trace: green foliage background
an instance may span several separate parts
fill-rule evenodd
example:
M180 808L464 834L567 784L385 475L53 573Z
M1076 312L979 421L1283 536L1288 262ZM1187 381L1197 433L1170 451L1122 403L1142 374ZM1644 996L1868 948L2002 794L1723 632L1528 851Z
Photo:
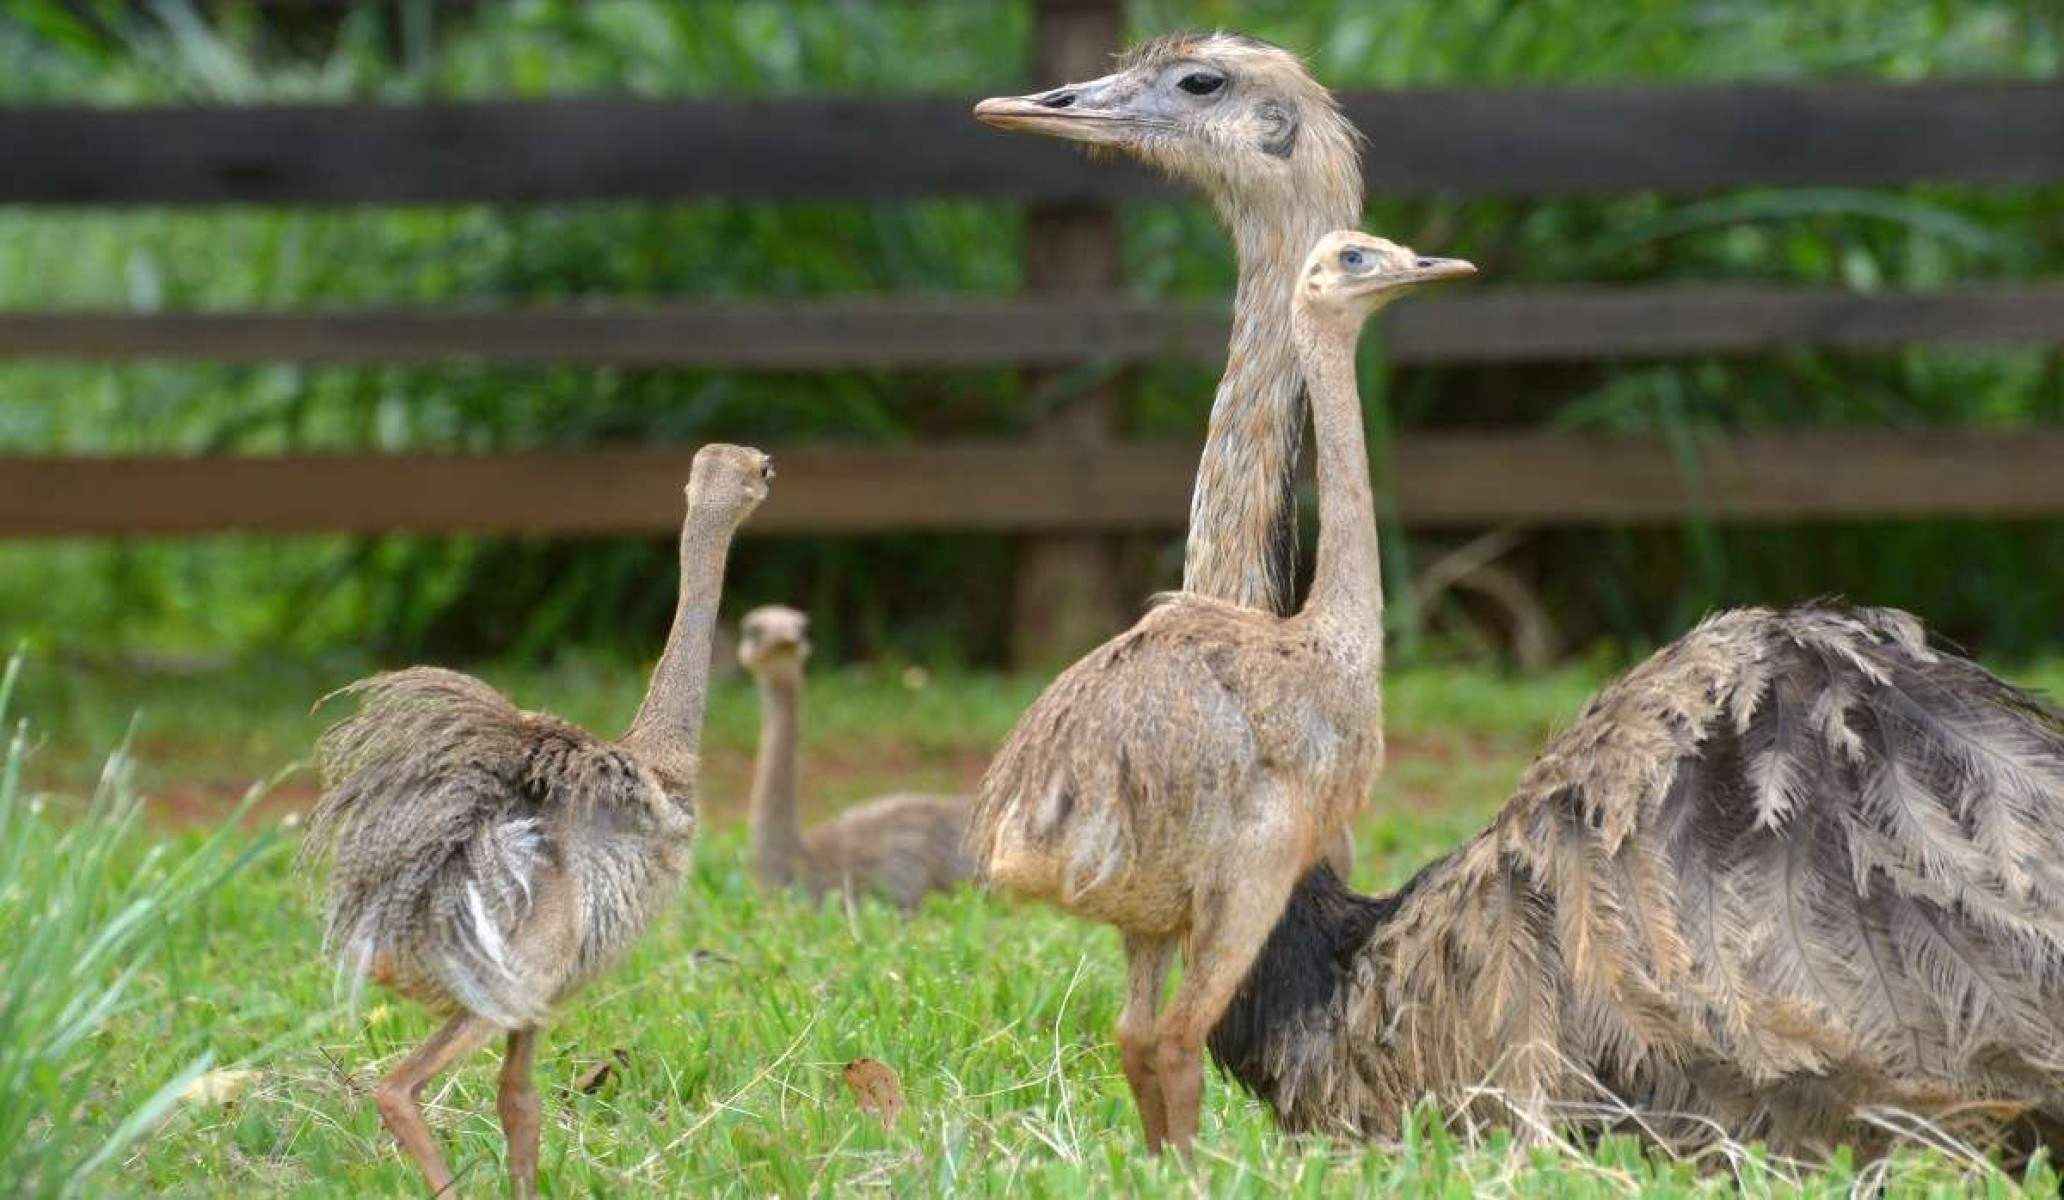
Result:
M735 0L499 0L455 11L412 0L323 17L275 17L236 3L11 0L0 23L0 103L145 103L831 92L983 94L1026 86L1030 6L1018 0L931 3ZM1019 217L1012 205L944 201L906 204L595 204L334 210L0 210L0 307L180 309L453 304L922 291L1000 293L1019 286ZM1088 378L1031 392L1009 373L788 375L577 368L88 366L0 363L0 452L163 453L512 448L739 439L904 441L1018 431ZM388 538L0 545L0 629L91 652L360 649L382 656L544 655L565 646L641 650L660 637L674 582L665 541ZM2055 77L2064 19L2048 0L1309 0L1235 4L1142 0L1131 7L1133 33L1232 26L1299 48L1333 86L1651 82L1818 78ZM1369 226L1478 261L1496 282L1729 279L1903 290L2057 275L2064 262L2064 190L1931 186L1879 192L1793 189L1573 202L1371 200ZM1575 641L1637 645L1676 633L1703 608L1838 593L1914 608L1950 635L1995 655L2026 656L2064 641L2064 521L1541 532L1522 554ZM1707 430L1801 425L2021 427L2064 420L2064 363L2055 352L1912 351L1860 358L1796 352L1761 359L1545 369L1417 370L1370 382L1396 430L1463 423L1663 431L1687 445ZM738 565L736 604L783 598L811 608L833 655L989 662L1002 655L1013 547L1000 537L762 540ZM1231 256L1201 207L1150 203L1124 214L1129 285L1146 295L1217 296L1230 290ZM1123 382L1125 426L1141 436L1198 434L1212 387L1208 371L1156 367ZM1393 567L1404 576L1438 544L1391 531Z

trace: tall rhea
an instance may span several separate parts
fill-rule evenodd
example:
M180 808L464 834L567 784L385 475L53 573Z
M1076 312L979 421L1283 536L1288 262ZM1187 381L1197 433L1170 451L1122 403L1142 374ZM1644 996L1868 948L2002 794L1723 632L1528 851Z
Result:
M516 1195L534 1195L541 1113L531 1076L537 1036L552 1009L620 956L673 895L696 829L696 778L713 631L728 549L737 528L765 497L772 472L767 455L740 446L709 445L693 461L681 538L679 599L669 639L630 729L614 743L546 714L521 711L488 685L460 673L421 667L375 676L345 689L363 697L358 711L326 732L317 750L325 790L310 825L311 859L328 861L326 944L346 974L388 986L450 1019L375 1087L381 1118L438 1195L454 1183L417 1105L426 1081L500 1033L507 1034L498 1105L509 1148L508 1167Z
M764 887L800 886L815 898L829 892L872 891L906 908L915 907L928 891L949 889L967 880L974 870L963 846L970 806L964 797L902 793L867 801L805 832L798 816L799 743L804 675L810 651L807 615L782 605L766 605L748 612L740 622L739 661L756 680L760 694L761 726L751 794L751 832L756 872Z
M1210 1042L1214 1057L1270 1103L1288 1127L1394 1137L1408 1106L1426 1095L1534 1130L1558 1121L1631 1126L1670 1142L1765 1138L1786 1152L1815 1158L1839 1142L1883 1150L1892 1112L1992 1126L2017 1152L2064 1142L2064 772L2064 717L1963 659L1927 645L1920 623L1903 612L1818 606L1720 613L1601 692L1533 765L1492 827L1388 897L1357 896L1322 867L1303 880Z
M1227 366L1215 399L1192 501L1184 579L1184 591L1281 614L1292 612L1296 541L1294 477L1306 415L1302 376L1290 338L1291 301L1301 263L1319 237L1357 222L1363 200L1355 131L1294 54L1238 34L1175 35L1144 43L1127 55L1113 74L1027 96L987 98L974 109L977 118L997 128L1041 134L1127 153L1206 193L1235 240L1239 272Z
M1316 427L1321 528L1314 584L1304 609L1288 618L1185 591L1163 597L1133 628L1094 651L1059 677L1023 716L982 780L971 839L990 879L1001 887L1119 927L1128 961L1128 996L1116 1033L1150 1147L1186 1146L1195 1136L1201 1093L1201 1046L1284 907L1294 882L1332 842L1364 799L1381 762L1382 601L1375 520L1353 363L1354 338L1368 312L1422 283L1473 273L1467 262L1422 258L1382 240L1344 232L1324 239L1310 255L1293 320L1294 343L1310 384ZM1157 1013L1167 970L1179 945L1189 965L1165 1013Z

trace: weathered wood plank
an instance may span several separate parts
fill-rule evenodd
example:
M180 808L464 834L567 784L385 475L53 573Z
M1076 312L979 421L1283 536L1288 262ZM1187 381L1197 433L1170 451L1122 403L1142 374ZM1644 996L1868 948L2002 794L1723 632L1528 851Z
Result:
M1126 609L1119 596L1116 544L1093 532L1045 533L1020 543L1014 575L1010 633L1010 660L1020 668L1061 667L1124 627ZM1026 290L1032 295L1064 310L1115 291L1121 279L1121 244L1116 210L1106 204L1040 202L1028 206L1025 216L1024 266ZM1120 44L1123 19L1119 0L1035 0L1032 78L1082 78L1099 74ZM1056 446L1088 451L1110 445L1117 417L1114 391L1107 381L1072 393L1032 430L1033 437ZM1027 384L1035 389L1050 380L1052 372L1028 371Z
M854 368L952 369L994 366L1055 367L1088 361L1223 360L1228 330L1223 306L1121 300L1106 295L1014 300L891 297L727 306L544 308L506 311L416 310L298 313L129 314L0 312L0 358L127 359L421 363L457 359L809 371ZM1865 295L1832 290L1726 285L1458 289L1388 310L1382 320L1392 361L1413 364L1752 354L1790 345L1873 351L1911 343L2038 344L2064 342L2064 285L2010 286L1931 293Z
M1394 489L1403 520L1414 525L1662 523L1697 515L1749 522L1936 516L2026 518L2064 515L2064 433L1841 432L1717 438L1700 445L1695 472L1656 439L1572 436L1423 434L1401 440L1380 473L1379 486ZM673 529L692 452L686 448L480 457L0 458L0 536L183 535L239 530L264 533L480 531L556 537ZM762 534L841 534L917 530L1164 532L1184 523L1197 450L1190 445L1124 444L1092 449L992 443L903 448L817 446L775 450L778 484L749 531Z
M325 105L123 110L47 106L9 108L0 122L0 204L285 204L547 202L608 198L883 199L945 194L1068 203L1168 194L1142 170L1090 162L1062 144L986 131L967 118L969 98L810 98L751 101L580 100L400 106ZM1943 179L1990 186L2064 180L2064 85L1954 81L1899 85L1848 84L1410 91L1347 94L1346 110L1373 139L1367 165L1370 191L1383 195L1602 194L1633 190L1690 191L1741 185L1890 185Z

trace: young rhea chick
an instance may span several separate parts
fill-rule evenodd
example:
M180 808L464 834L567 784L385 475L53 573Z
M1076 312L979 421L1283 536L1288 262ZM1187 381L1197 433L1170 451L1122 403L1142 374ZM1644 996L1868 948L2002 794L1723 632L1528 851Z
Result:
M379 1082L373 1094L382 1119L436 1194L448 1194L454 1182L417 1105L426 1081L498 1035L507 1037L497 1104L508 1143L508 1167L515 1195L535 1195L541 1108L531 1077L538 1033L554 1008L618 958L673 896L696 829L696 780L713 630L729 545L738 527L766 497L773 472L766 454L734 445L709 445L697 453L686 490L677 609L668 641L629 731L613 742L546 714L521 711L486 683L451 671L421 667L371 677L345 688L362 699L359 710L324 734L317 750L324 792L311 818L309 862L328 862L325 944L353 983L369 978L450 1017L441 1029Z
M1381 765L1382 596L1374 509L1354 369L1354 343L1368 313L1424 284L1474 273L1468 262L1420 257L1387 241L1350 231L1322 238L1301 271L1291 329L1315 416L1320 526L1315 579L1303 609L1287 617L1185 592L1163 596L1135 626L1072 666L1028 709L991 765L979 792L970 843L995 886L1119 928L1130 980L1116 1035L1150 1148L1187 1146L1196 1134L1202 1083L1201 1049L1299 880L1329 846L1364 800ZM1157 1013L1167 970L1179 946L1188 964L1167 1011Z
M751 797L751 830L757 875L766 888L802 887L814 898L829 892L872 891L905 908L915 907L929 891L950 889L972 877L974 866L963 845L970 810L964 797L908 794L889 796L858 805L806 832L800 828L797 797L801 696L809 648L807 615L786 606L768 605L747 612L740 625L739 660L759 686L762 722Z

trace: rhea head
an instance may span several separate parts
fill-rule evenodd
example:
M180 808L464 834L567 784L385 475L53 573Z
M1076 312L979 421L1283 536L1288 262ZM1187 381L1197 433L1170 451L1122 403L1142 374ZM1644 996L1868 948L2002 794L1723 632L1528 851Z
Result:
M808 634L809 617L798 610L782 605L766 605L751 610L741 619L737 654L741 665L755 677L772 681L788 681L799 677L811 650Z
M689 512L711 521L741 522L766 499L775 473L771 458L757 449L713 442L701 448L694 458L685 491Z
M1176 34L1144 43L1121 58L1115 73L1031 95L985 99L974 108L976 118L995 128L1041 134L1129 154L1226 200L1286 186L1336 192L1357 212L1361 196L1356 134L1331 97L1293 53L1272 44L1236 33Z
M1473 276L1477 269L1467 260L1424 256L1389 240L1355 230L1339 230L1320 239L1305 260L1295 309L1307 319L1360 321L1397 298L1428 284Z

